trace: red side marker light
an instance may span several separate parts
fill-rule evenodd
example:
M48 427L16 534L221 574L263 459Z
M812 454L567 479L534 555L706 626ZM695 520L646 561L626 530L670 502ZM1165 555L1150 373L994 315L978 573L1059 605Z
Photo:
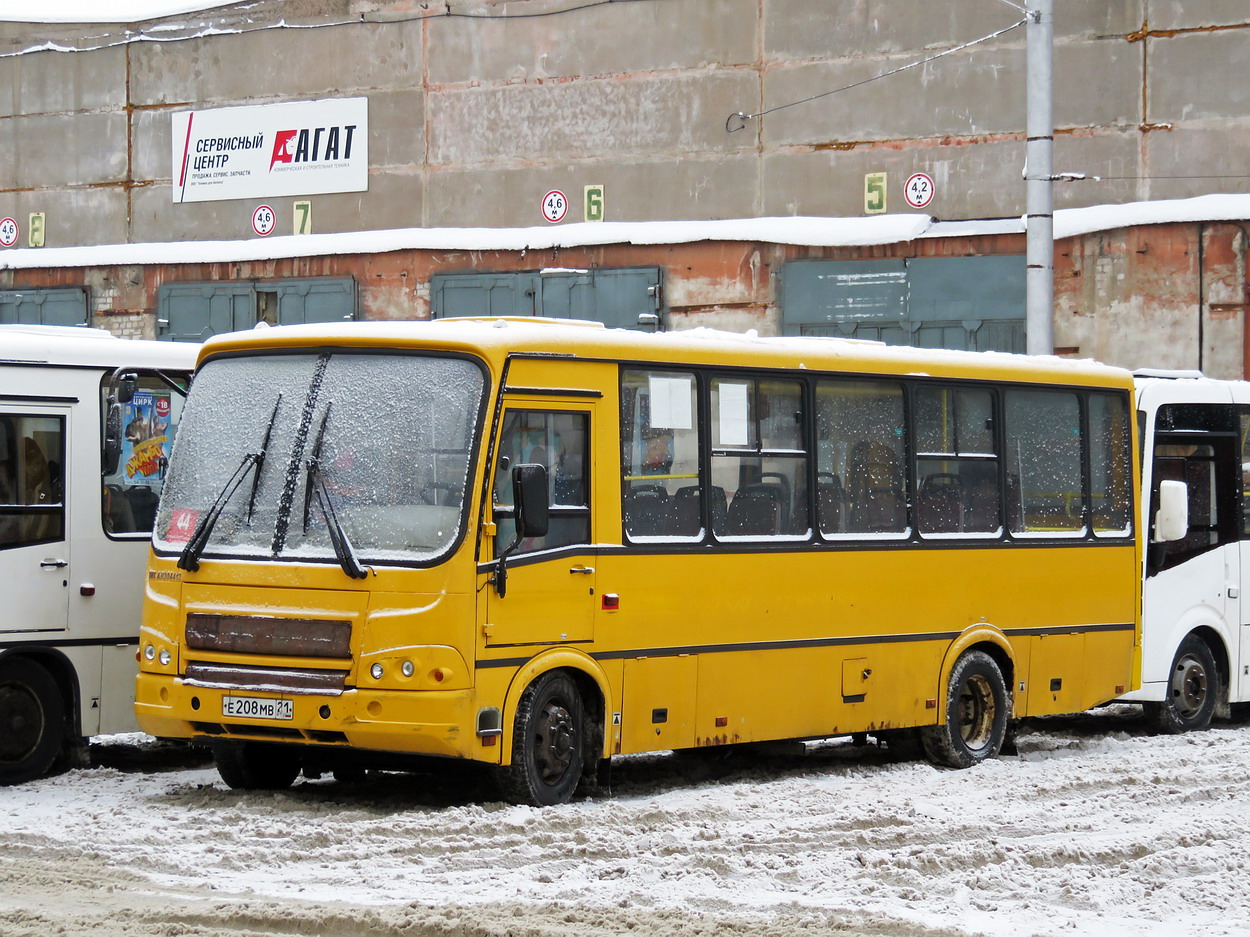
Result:
M715 726L719 728L727 727L728 723L728 717L724 716L720 716L715 718Z
M618 610L620 605L620 599L618 594L610 593L606 593L602 595L602 609L607 610Z

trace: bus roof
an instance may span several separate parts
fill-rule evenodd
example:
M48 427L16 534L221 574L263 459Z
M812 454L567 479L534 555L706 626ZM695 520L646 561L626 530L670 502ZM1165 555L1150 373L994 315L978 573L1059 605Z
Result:
M393 348L399 350L425 348L474 354L497 368L509 354L551 354L578 358L698 366L747 365L758 368L793 368L838 372L970 378L1051 383L1073 383L1132 387L1130 371L1086 360L992 352L972 352L892 346L877 342L827 337L761 337L753 332L735 333L703 328L655 333L605 328L602 323L526 317L484 317L425 320L352 322L284 326L224 334L209 339L202 348L201 360L216 354L260 352L281 349L330 347Z
M195 344L121 339L102 329L78 327L0 324L0 364L41 365L112 368L124 365L190 370L194 365L199 346Z

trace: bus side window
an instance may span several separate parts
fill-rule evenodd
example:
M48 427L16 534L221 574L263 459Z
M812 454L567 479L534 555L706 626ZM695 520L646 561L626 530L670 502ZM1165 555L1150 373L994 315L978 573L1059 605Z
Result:
M0 416L0 549L61 540L64 536L65 525L63 496L64 484L64 422L59 416L13 415Z
M530 552L590 542L590 526L588 461L589 415L581 412L543 411L513 409L505 414L497 458L493 497L494 513L497 525L496 555L510 546L515 538L515 521L510 467L521 464L540 464L547 468L550 504L549 530L545 537L526 539L518 548L518 552Z
M102 522L108 534L147 533L152 531L178 419L184 398L151 376L141 376L134 397L123 405L121 454L115 473L102 478L101 499ZM102 399L108 388L102 388Z
M622 374L621 461L623 524L625 535L631 540L662 537L696 540L703 535L703 511L699 470L698 407L695 376L689 372L626 369ZM710 514L718 516L714 492Z

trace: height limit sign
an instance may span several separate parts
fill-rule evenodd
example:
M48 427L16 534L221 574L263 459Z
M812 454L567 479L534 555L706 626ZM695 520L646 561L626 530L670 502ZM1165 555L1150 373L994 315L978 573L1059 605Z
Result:
M914 173L906 181L904 188L904 197L909 206L918 209L926 208L933 199L935 192L934 182L930 176L924 173Z

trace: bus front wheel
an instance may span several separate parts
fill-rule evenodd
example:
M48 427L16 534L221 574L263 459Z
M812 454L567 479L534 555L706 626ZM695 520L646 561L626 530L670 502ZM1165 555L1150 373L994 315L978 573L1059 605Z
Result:
M1167 689L1167 698L1161 702L1148 702L1143 704L1145 715L1154 729L1167 734L1175 734L1207 728L1212 720L1220 691L1218 666L1207 643L1191 633L1180 645L1173 661Z
M255 742L232 742L213 744L214 761L222 779L231 789L254 790L280 790L291 786L301 769L300 760L292 750L281 746Z
M1010 712L1010 701L1006 684L998 664L988 654L972 649L960 656L950 674L944 724L924 727L919 731L926 756L936 765L955 768L967 768L994 756L1000 751L1005 740Z
M514 726L511 764L500 769L500 789L505 799L513 803L537 806L549 806L568 802L576 789L584 767L585 727L583 702L576 683L566 672L552 671L540 677L525 690L518 705Z
M51 768L65 741L65 703L56 682L46 669L33 661L8 658L0 661L0 785L14 785L40 777Z

